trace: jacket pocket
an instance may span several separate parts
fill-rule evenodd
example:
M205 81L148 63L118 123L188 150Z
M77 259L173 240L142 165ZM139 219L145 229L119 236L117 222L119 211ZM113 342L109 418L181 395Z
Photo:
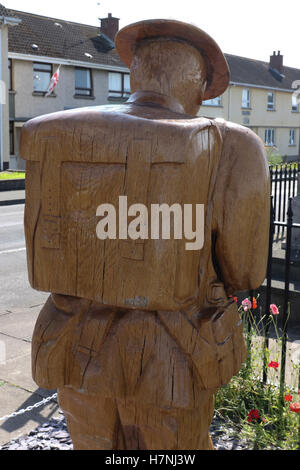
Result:
M237 306L234 301L226 307L217 311L212 318L211 323L212 332L215 342L218 364L218 368L220 380L220 385L227 384L234 375L237 374L246 357L246 349L243 334L243 327L242 320L238 312Z

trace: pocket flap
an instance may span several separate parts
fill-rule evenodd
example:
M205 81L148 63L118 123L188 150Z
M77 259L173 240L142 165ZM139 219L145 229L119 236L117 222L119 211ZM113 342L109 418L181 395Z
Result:
M225 345L229 341L233 334L234 329L238 327L242 324L241 318L238 312L237 306L234 301L227 308L220 309L216 312L212 318L212 327L213 333L217 346L221 346Z

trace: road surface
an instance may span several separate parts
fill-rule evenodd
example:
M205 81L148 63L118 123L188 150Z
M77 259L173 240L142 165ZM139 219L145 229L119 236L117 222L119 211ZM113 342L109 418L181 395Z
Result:
M23 223L24 215L24 205L17 205L13 206L8 206L0 207L0 315L15 308L31 307L37 305L43 304L47 297L47 294L37 292L30 287L27 274L26 255L24 229Z

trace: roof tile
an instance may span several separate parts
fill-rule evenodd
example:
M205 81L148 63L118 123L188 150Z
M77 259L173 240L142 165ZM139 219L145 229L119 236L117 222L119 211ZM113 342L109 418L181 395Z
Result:
M13 17L13 15L12 11L7 9L4 5L0 4L0 16L11 17Z
M300 79L300 69L283 66L283 76L282 80L275 78L275 74L270 71L269 63L257 60L226 54L225 54L229 65L231 76L231 81L237 83L253 85L264 87L284 89L292 89L293 82Z
M42 56L80 61L90 63L108 65L121 67L125 66L113 49L110 41L102 34L100 34L100 28L42 16L32 14L18 11L12 11L22 21L18 26L9 28L9 52ZM37 45L38 49L32 49L33 43ZM88 58L85 54L89 54L93 58Z

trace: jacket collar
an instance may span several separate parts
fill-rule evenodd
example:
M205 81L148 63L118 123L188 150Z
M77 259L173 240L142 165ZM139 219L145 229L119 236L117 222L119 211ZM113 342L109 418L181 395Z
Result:
M130 104L135 104L139 105L160 107L168 109L171 111L182 114L185 114L183 107L176 99L170 96L150 91L137 91L131 95L127 103Z

